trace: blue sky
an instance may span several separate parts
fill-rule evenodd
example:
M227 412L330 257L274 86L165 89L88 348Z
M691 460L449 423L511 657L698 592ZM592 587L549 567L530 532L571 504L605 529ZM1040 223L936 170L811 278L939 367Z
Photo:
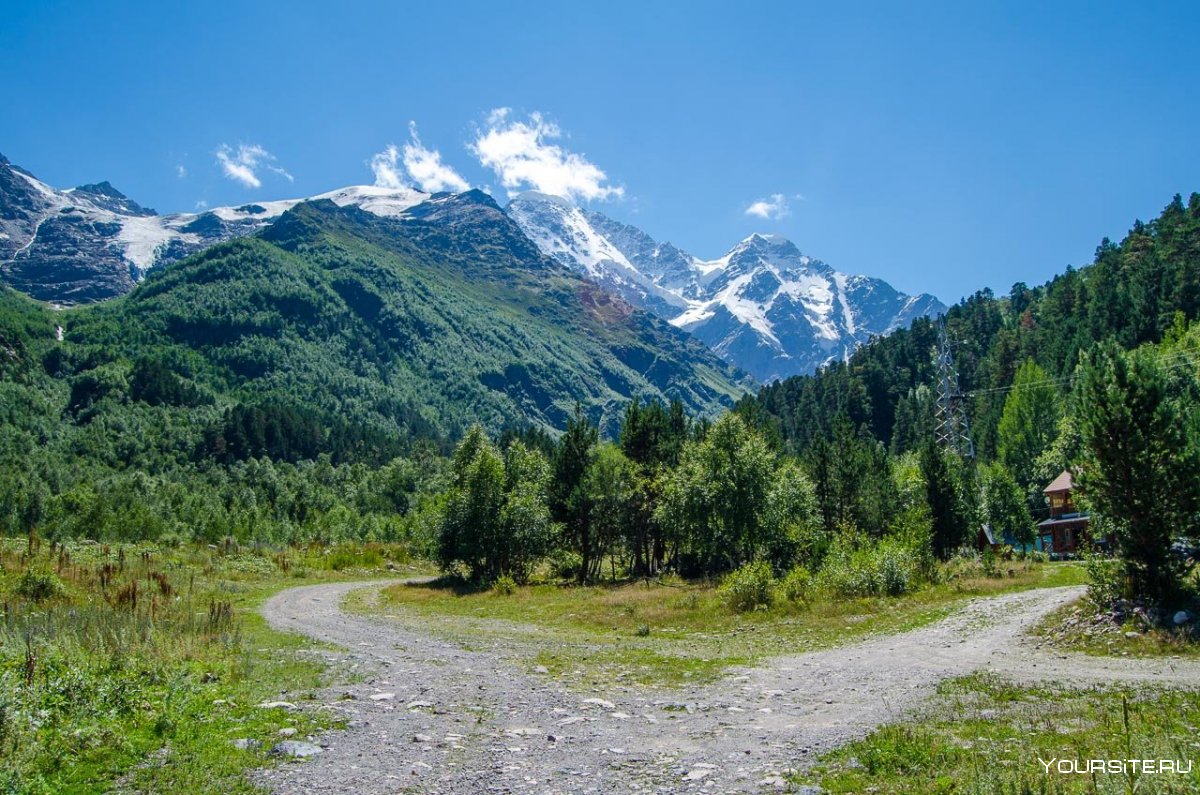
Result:
M844 271L881 276L905 291L929 291L950 302L985 285L1004 293L1016 280L1039 283L1071 264L1086 264L1102 236L1121 237L1135 218L1152 218L1174 193L1200 190L1200 73L1194 48L1200 39L1200 3L997 3L893 4L713 3L247 3L244 4L5 2L0 12L0 84L6 86L0 152L58 187L107 179L137 200L162 212L305 195L376 180L372 158L404 179L404 146L424 181L486 187L499 198L532 182L566 190L593 207L708 259L754 231L778 232ZM421 147L414 150L409 122L416 122Z

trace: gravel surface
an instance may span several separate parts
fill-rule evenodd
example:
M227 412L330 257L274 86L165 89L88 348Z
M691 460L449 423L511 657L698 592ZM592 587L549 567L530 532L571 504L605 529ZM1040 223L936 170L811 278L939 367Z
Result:
M824 651L773 658L762 667L733 671L715 684L663 691L620 685L592 693L569 690L546 674L530 673L502 643L472 651L422 632L416 622L344 614L339 605L348 592L385 583L347 583L299 588L279 593L262 608L270 625L338 645L345 650L320 652L346 682L321 694L323 706L348 720L348 729L314 739L324 750L311 758L258 772L259 783L282 795L417 793L474 795L478 793L676 793L768 792L782 789L789 768L803 767L824 751L860 737L881 724L901 719L929 696L940 680L985 669L1025 681L1099 683L1119 680L1200 686L1200 662L1096 658L1045 651L1024 638L1024 631L1048 613L1080 596L1082 588L1046 589L976 600L934 625Z

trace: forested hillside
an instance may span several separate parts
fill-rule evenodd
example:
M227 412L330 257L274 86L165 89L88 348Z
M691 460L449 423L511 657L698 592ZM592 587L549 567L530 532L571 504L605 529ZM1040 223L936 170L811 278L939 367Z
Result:
M8 533L56 523L61 533L150 537L169 531L210 537L325 533L321 525L360 535L381 522L398 523L418 482L436 478L440 458L473 422L496 434L505 428L561 429L577 403L590 420L613 433L630 398L678 401L691 415L711 415L741 394L739 377L713 354L660 320L631 309L542 256L485 194L472 193L437 197L398 221L321 201L299 205L256 238L232 241L155 272L131 294L97 306L57 311L5 289L0 294L0 520Z
M1024 398L1038 392L1061 408L1069 396L1080 355L1099 342L1112 340L1125 349L1159 340L1178 323L1200 317L1200 194L1192 194L1186 205L1178 195L1153 222L1137 222L1119 245L1106 239L1098 246L1093 264L1066 272L1038 288L1016 283L1008 295L999 298L986 289L951 307L945 318L979 456L986 461L1001 456L1005 442L1000 438L1006 401L1016 391ZM766 387L756 396L744 399L739 409L775 428L790 450L805 454L818 439L830 437L839 418L896 453L917 449L931 428L934 393L934 348L937 342L936 322L920 318L911 327L861 347L846 363L834 363L813 376L795 377ZM1054 438L1057 410L1040 418L1050 426L1042 430ZM1020 388L1012 389L1024 367Z

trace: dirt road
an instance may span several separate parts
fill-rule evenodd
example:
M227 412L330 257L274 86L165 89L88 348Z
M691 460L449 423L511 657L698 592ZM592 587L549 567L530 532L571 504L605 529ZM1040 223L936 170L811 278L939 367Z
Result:
M1200 662L1106 659L1047 653L1021 639L1026 628L1082 592L1077 588L1047 589L976 600L937 624L896 635L874 638L831 650L774 658L760 668L733 672L715 684L659 693L631 687L588 693L568 690L547 676L528 672L503 645L472 651L421 632L417 623L344 614L339 604L350 590L379 586L356 583L297 588L274 596L262 609L271 625L343 647L323 654L355 682L324 693L326 705L349 720L349 729L326 736L322 754L260 773L260 782L281 795L327 793L392 794L406 792L472 795L479 793L769 792L782 785L781 773L904 714L929 696L940 680L986 669L1027 681L1070 679L1084 682L1153 681L1200 686Z

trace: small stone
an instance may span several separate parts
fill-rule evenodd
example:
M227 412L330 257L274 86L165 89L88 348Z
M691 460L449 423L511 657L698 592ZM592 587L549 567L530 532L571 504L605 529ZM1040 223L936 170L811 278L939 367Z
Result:
M287 756L293 758L306 758L319 754L322 750L319 746L307 742L291 740L285 740L275 745L269 753L273 756Z
M434 706L431 702L422 700L416 700L409 702L405 707L410 710L421 709L430 709Z
M416 743L429 743L433 741L433 738L429 735L417 733L419 734L413 734L412 741Z
M297 729L290 727L286 727L288 728L283 728L278 731L278 735L286 738L295 736L297 733Z
M587 698L589 699L584 699L582 703L588 705L595 705L607 710L615 710L615 705L613 702L599 698Z
M387 701L395 699L395 693L386 692L372 694L369 698L373 701Z
M682 777L686 781L698 781L703 779L712 774L712 769L704 769L696 768L691 770Z
M1131 630L1124 633L1124 637L1128 639L1132 639L1140 637L1142 633L1135 631Z
M542 674L549 674L549 669L543 665L539 665L535 667L535 673Z
M250 738L240 738L231 741L231 743L235 749L245 751L256 750L260 748L262 744L259 740Z
M1173 621L1176 626L1182 625L1189 622L1191 618L1190 614L1187 611L1181 610L1174 614Z
M293 703L284 701L272 701L268 702L263 702L257 705L258 708L267 709L284 709L289 711L293 711L298 709L297 705Z

